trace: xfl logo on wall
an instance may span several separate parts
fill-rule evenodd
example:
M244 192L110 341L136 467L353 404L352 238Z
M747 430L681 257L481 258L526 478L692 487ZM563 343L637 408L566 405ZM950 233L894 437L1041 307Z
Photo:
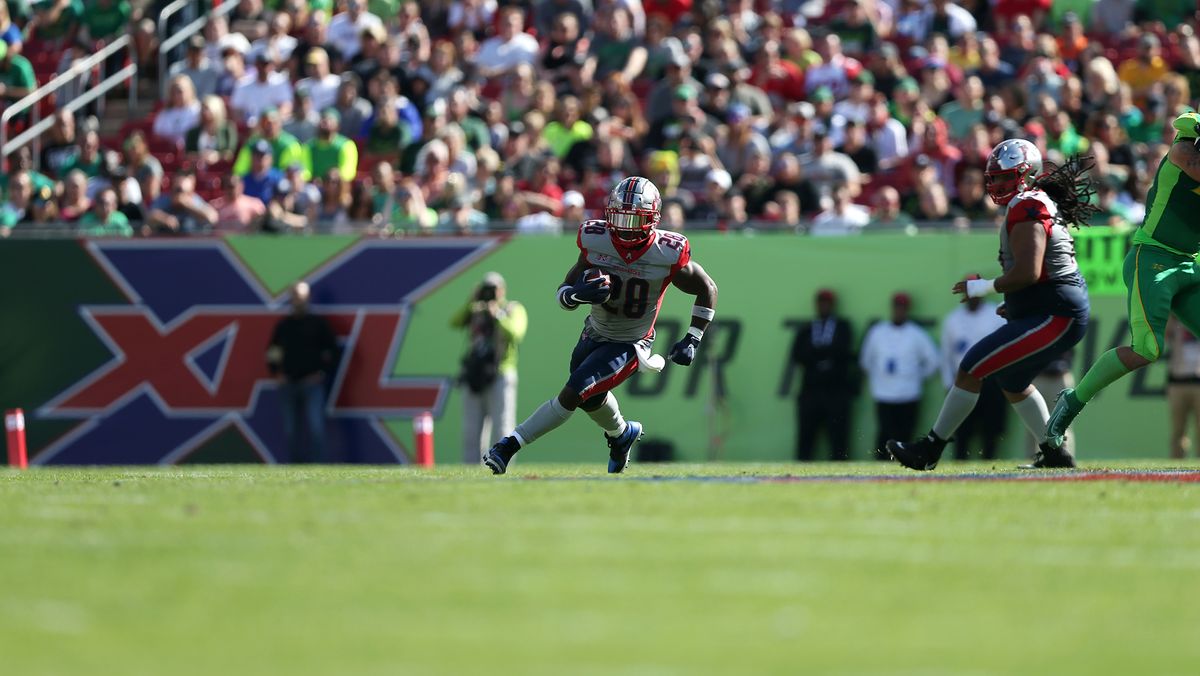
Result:
M239 433L263 462L288 461L277 389L266 367L266 351L275 325L288 310L288 292L271 293L223 240L193 241L87 242L88 252L128 299L128 305L79 306L79 315L112 354L111 359L38 408L37 417L79 419L79 424L36 454L35 464L171 464L180 462L217 435ZM361 240L303 277L312 287L313 310L329 319L342 346L339 363L328 386L329 446L337 460L370 463L406 462L404 448L380 420L385 417L410 417L425 410L439 414L452 384L447 376L393 377L395 361L401 349L412 304L475 262L497 243L490 240L433 240L413 242Z

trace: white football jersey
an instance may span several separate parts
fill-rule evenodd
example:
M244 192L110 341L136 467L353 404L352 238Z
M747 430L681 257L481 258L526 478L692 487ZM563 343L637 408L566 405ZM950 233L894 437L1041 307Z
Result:
M666 290L676 273L690 262L690 247L687 238L677 233L655 230L646 244L635 250L618 249L612 240L605 221L591 219L580 226L577 243L590 265L601 269L611 277L612 295L608 303L591 305L591 312L585 321L585 331L595 338L612 342L635 342L653 339L654 325Z

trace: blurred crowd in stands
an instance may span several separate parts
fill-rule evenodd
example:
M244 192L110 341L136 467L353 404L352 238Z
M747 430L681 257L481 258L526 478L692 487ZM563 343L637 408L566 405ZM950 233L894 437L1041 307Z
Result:
M483 233L502 224L525 232L559 232L586 217L600 217L606 194L621 177L637 173L651 178L664 194L663 227L732 230L750 227L833 235L927 223L993 223L998 216L982 185L987 152L1003 138L1027 137L1054 163L1079 152L1094 155L1102 210L1096 224L1126 226L1140 221L1150 178L1170 139L1172 118L1200 96L1200 48L1195 0L682 0L243 0L184 45L167 72L158 74L155 17L165 3L122 0L0 0L0 98L11 103L121 33L131 34L140 78L167 78L167 95L147 117L127 121L118 135L105 139L93 117L59 112L37 155L26 147L7 158L0 234L53 221L73 222L88 233L109 235L298 230L362 224L381 233Z

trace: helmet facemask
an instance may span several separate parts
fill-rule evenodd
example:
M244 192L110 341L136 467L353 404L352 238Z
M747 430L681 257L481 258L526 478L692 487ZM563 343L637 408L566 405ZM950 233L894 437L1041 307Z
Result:
M1021 139L1011 139L1003 142L995 147L989 156L985 172L985 188L992 201L999 206L1006 206L1019 193L1032 187L1043 166L1040 151L1031 143Z
M605 215L610 233L615 237L628 244L639 244L647 240L659 221L659 215L657 211L642 209L620 209L610 208L605 210Z
M1020 192L1028 187L1030 175L1029 167L1019 167L1014 169L1000 170L990 170L985 173L985 185L987 193L994 203L1000 206L1005 206Z

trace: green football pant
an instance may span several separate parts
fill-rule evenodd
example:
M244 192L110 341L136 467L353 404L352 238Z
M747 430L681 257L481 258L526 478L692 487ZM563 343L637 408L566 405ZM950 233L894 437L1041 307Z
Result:
M1200 276L1194 258L1179 255L1153 245L1136 245L1127 255L1124 265L1124 278L1128 291L1128 308L1133 351L1148 360L1155 361L1163 354L1165 333L1169 317L1173 313L1192 334L1200 335Z

